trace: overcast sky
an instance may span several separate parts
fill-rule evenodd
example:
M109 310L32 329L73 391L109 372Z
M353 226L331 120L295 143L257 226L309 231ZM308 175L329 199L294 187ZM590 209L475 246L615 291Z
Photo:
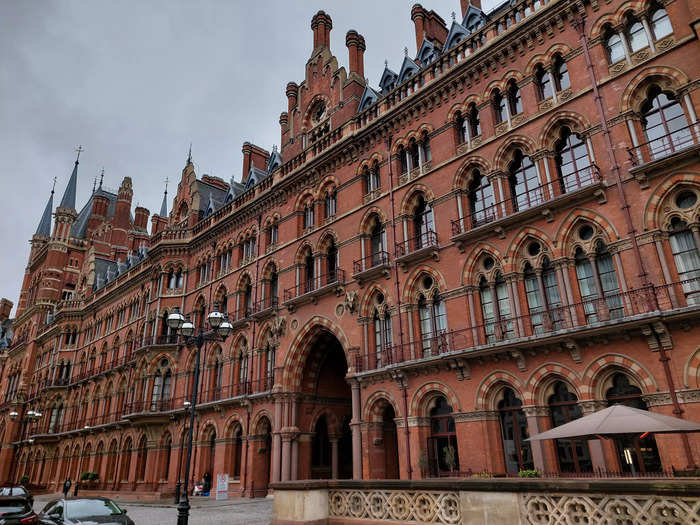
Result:
M0 0L0 156L3 168L0 180L0 296L17 302L29 250L29 242L48 198L53 178L57 177L55 204L60 200L74 162L76 145L83 144L78 181L78 210L85 203L102 166L105 170L105 187L116 188L125 175L133 178L135 207L139 203L153 212L158 211L166 176L175 188L191 141L197 175L204 173L240 180L242 142L249 141L269 149L279 142L279 114L286 109L285 85L289 81L301 82L312 45L311 16L321 8L332 16L331 50L347 69L348 57L344 39L348 29L355 29L366 38L365 74L375 88L386 60L398 72L406 45L415 57L415 35L409 12L414 2L398 0L288 0L282 1L206 0L74 1ZM423 0L424 7L436 10L450 25L452 11L460 12L459 0ZM487 10L497 4L493 0L483 5Z

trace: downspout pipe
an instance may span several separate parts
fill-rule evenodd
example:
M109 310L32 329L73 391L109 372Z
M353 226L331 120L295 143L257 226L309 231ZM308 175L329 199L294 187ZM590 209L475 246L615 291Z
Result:
M628 234L631 240L640 278L645 289L651 286L642 258L636 235L630 211L630 206L627 199L621 179L620 168L615 153L615 149L612 142L610 129L608 125L604 106L602 102L602 96L599 91L597 78L590 54L587 37L585 33L585 21L580 15L576 15L573 22L574 27L578 31L592 88L596 108L599 115L605 147L614 177L616 187L627 229Z

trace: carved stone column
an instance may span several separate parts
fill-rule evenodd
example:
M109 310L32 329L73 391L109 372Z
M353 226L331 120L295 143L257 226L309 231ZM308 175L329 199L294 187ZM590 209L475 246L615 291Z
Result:
M352 398L352 419L350 423L352 435L352 453L353 475L353 479L362 479L362 454L361 431L361 398L360 385L358 381L352 381L351 386ZM337 461L336 466L337 469Z
M529 435L533 436L545 430L542 425L541 419L550 417L550 411L548 407L544 406L536 406L532 405L522 407L527 420ZM554 465L550 465L546 457L543 440L529 441L531 448L533 457L533 461L536 469L542 472L552 472L555 470Z
M337 436L333 436L329 438L331 446L331 479L338 479L339 470L338 467L338 442L339 440ZM354 456L353 458L353 464L354 462Z

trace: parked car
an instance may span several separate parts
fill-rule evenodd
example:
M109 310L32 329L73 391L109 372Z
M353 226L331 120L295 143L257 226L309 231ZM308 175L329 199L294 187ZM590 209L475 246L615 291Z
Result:
M39 523L37 515L33 510L33 506L26 497L20 496L0 496L0 524L5 525L35 525Z
M126 510L121 508L113 501L107 498L96 497L96 498L58 499L48 503L38 516L40 523L44 525L75 525L82 524L119 525L134 525L133 521L126 514Z
M0 487L0 497L22 497L27 498L31 505L33 506L34 498L30 491L22 485L5 485Z

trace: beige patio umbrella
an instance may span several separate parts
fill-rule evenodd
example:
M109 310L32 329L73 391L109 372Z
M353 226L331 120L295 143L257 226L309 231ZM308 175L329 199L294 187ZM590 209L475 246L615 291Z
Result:
M612 406L530 437L528 440L558 439L575 438L591 439L622 434L644 434L696 432L700 432L700 423L629 407L625 405L617 404Z

